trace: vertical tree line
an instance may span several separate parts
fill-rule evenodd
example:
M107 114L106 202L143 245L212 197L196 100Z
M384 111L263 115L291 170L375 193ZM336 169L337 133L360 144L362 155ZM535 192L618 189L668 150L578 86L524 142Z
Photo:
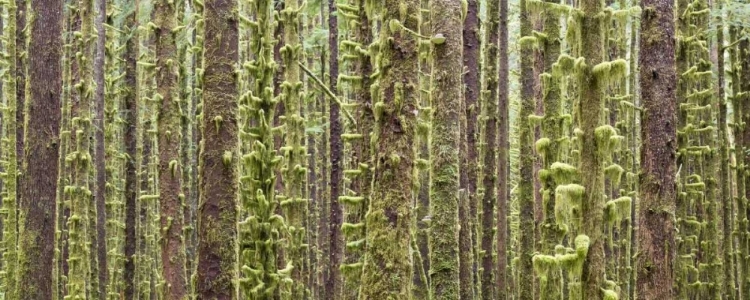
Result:
M745 1L663 0L624 1L478 0L33 0L0 2L0 197L0 293L4 299L399 299L745 299L750 287L749 178L747 174L750 111L745 104L750 96L750 7Z

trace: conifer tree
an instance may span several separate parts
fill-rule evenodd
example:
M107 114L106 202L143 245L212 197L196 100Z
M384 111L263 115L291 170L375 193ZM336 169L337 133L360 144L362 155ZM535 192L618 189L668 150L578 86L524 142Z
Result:
M52 273L54 250L55 223L45 220L55 215L55 204L57 190L59 134L61 111L59 104L62 90L61 52L62 15L58 12L63 8L58 1L33 1L29 10L35 16L30 21L30 34L29 47L40 50L31 51L28 57L29 65L28 69L24 127L25 137L23 163L21 170L19 202L18 279L18 299L51 299L53 290L52 283ZM33 84L47 81L49 85Z
M178 78L180 63L177 51L176 35L182 30L177 23L175 1L155 1L152 18L156 28L154 29L156 48L156 83L157 89L153 99L158 107L157 121L158 135L158 165L160 226L162 238L161 243L161 271L165 281L162 293L166 297L172 299L183 299L187 297L187 284L185 268L185 246L183 234L183 223L184 213L183 206L184 194L182 188L182 168L179 158L181 135L181 110Z
M497 161L496 157L497 141L497 121L498 81L498 70L499 22L499 0L493 0L488 2L487 10L488 18L483 56L483 70L485 74L482 89L481 99L483 126L483 140L484 144L481 150L482 154L482 186L483 190L482 207L482 233L481 250L482 270L481 291L482 299L492 299L496 298L495 283L495 265L493 260L495 225L495 205L497 201L496 185L497 181Z
M534 97L533 58L531 46L519 43L521 48L520 59L520 82L521 86L519 115L521 116L519 123L519 169L520 176L517 188L517 199L520 211L519 220L519 229L518 270L519 275L516 279L519 287L518 294L520 300L530 300L534 298L534 290L532 258L534 239L534 203L533 180L533 168L534 160L532 150L532 144L534 138L532 124L524 119L524 116L533 115L535 106ZM530 14L527 5L527 0L520 0L520 33L522 37L531 37L532 33Z
M669 1L642 0L644 10L641 20L640 61L640 88L645 110L643 114L643 126L641 130L642 146L640 192L638 247L640 254L636 265L637 273L637 294L639 298L673 299L674 295L672 273L675 250L673 215L675 211L676 190L674 180L676 169L676 113L677 99L676 90L675 43L671 37L675 35L675 26L673 22L673 3Z
M195 277L195 294L198 299L236 299L236 250L237 232L236 228L238 179L236 166L243 158L239 156L237 143L238 129L236 98L238 94L235 67L238 62L238 25L232 14L237 12L237 0L208 0L202 5L203 16L201 21L204 27L202 40L205 48L201 72L196 72L197 80L203 89L202 94L201 134L202 139L199 157L199 188L198 231L199 241L197 251L198 260ZM239 286L247 287L244 275L240 279Z
M5 6L8 16L4 34L5 40L4 49L7 54L5 61L7 65L3 80L3 94L5 109L3 113L4 128L3 151L3 187L4 191L2 199L3 233L3 259L2 284L7 299L19 299L16 286L17 280L18 252L17 253L18 233L17 179L19 171L16 148L17 140L16 130L19 126L16 117L17 111L22 110L17 97L17 76L15 76L18 66L16 58L17 54L16 31L20 24L16 13L18 8L16 0L9 0Z
M430 296L436 299L459 299L459 261L458 257L459 233L458 213L459 203L459 170L460 122L460 110L463 99L462 84L462 74L452 71L460 68L462 62L463 38L461 32L461 15L454 13L460 9L460 2L453 0L433 0L431 8L432 56L432 134L430 140L430 211L431 219L429 231L430 287Z
M411 0L389 0L382 3L369 3L370 16L378 11L383 24L377 44L378 53L377 70L373 76L377 78L376 86L377 100L373 105L376 124L372 139L375 144L375 170L373 176L373 191L366 219L367 229L367 249L363 271L360 299L364 300L377 299L408 299L411 294L411 277L413 268L410 259L409 247L411 239L411 193L415 179L412 174L415 161L413 148L416 125L416 112L418 108L418 74L413 71L417 69L417 38L414 34L418 25L419 1Z

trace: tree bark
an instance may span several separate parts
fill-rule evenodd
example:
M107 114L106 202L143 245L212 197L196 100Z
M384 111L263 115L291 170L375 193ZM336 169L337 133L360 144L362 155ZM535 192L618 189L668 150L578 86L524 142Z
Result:
M604 78L610 74L600 75L594 73L594 68L604 60L603 19L601 15L603 8L603 3L598 0L583 0L580 4L580 8L584 16L580 19L581 43L581 55L586 61L577 67L580 91L580 99L577 108L580 114L578 127L583 133L578 137L581 147L581 151L579 171L581 175L581 183L585 189L581 204L581 233L587 236L589 242L581 276L582 286L581 290L583 299L598 299L603 297L603 283L605 276L605 258L603 233L605 200L604 199L604 169L605 157L612 154L607 150L611 131L604 129L605 134L600 135L604 108L603 89L607 83Z
M237 218L236 201L238 176L236 166L239 162L237 138L238 134L236 97L237 93L235 67L238 62L238 21L233 15L237 9L237 2L233 0L210 0L205 2L204 16L205 28L204 41L205 45L203 85L202 142L200 153L198 227L199 242L198 247L198 260L196 284L196 294L199 299L235 299L235 272L236 268L235 243L237 236L236 224ZM221 117L221 123L218 127L214 121ZM230 162L224 162L228 155Z
M477 262L478 258L477 253L478 237L476 228L477 224L477 203L476 198L478 159L476 135L476 124L478 108L478 102L480 91L480 56L481 43L480 39L479 0L467 0L467 10L463 26L463 60L464 108L466 117L465 128L462 133L465 145L465 154L461 156L463 166L466 170L461 187L466 190L466 199L468 203L467 220L461 220L466 222L465 230L469 235L470 243L460 243L461 253L466 256L469 252L473 255L463 258L466 260L470 258L467 276L462 275L462 296L473 300L474 294L478 292L478 272Z
M62 6L60 1L32 1L31 10L35 16L30 24L31 39L28 46L35 50L28 53L29 68L28 73L29 88L26 97L26 118L24 124L26 138L20 182L19 216L18 299L52 299L52 273L54 253L55 225L55 205L57 189L59 136L61 115L60 100L62 89L62 70L61 65L62 43Z
M459 114L463 98L462 85L462 74L454 71L462 68L462 36L461 15L454 13L460 10L461 3L456 0L434 0L431 4L431 31L435 36L442 35L446 40L433 43L432 64L432 135L430 141L430 184L429 209L432 216L429 231L430 295L436 299L459 299L459 229L459 156L461 119Z
M341 194L342 170L342 157L343 157L341 136L343 132L340 117L340 107L336 101L331 101L329 112L330 134L329 138L330 156L330 177L329 181L330 189L330 209L326 212L330 214L328 227L328 264L325 276L326 299L336 300L340 298L342 281L339 268L343 255L343 239L340 228L343 222L343 212L338 198ZM329 12L328 17L329 39L329 88L336 93L339 74L338 51L339 47L338 36L338 26L337 5L335 0L328 0L328 6Z
M135 273L136 247L136 205L138 192L137 187L138 177L136 172L137 168L135 159L137 155L137 127L138 121L136 68L138 47L137 9L126 17L125 24L127 31L132 35L126 40L125 57L125 84L127 88L123 96L125 120L123 137L127 159L125 163L125 240L124 245L125 263L123 272L124 284L124 299L133 299L137 283ZM138 8L138 0L134 5Z
M676 81L675 56L674 5L673 1L657 0L641 0L644 10L641 20L640 56L639 60L642 104L645 110L643 114L641 134L641 161L638 247L640 254L637 260L637 294L639 298L650 299L674 299L672 272L675 254L675 226L674 221L676 189L675 183L676 163Z
M521 300L530 300L534 298L534 287L532 258L534 249L535 224L534 211L535 207L533 170L535 161L532 148L534 133L533 125L522 118L519 122L519 150L520 176L517 188L518 201L520 210L519 218L520 222L519 251L518 275L516 279L519 287L518 293ZM521 73L520 77L521 89L520 109L519 116L528 116L534 114L535 110L534 88L533 51L530 47L521 47ZM526 6L526 0L521 0L520 27L520 33L522 37L529 37L532 33L532 26L528 10Z
M94 147L95 185L94 198L96 209L96 241L97 275L99 283L98 290L100 300L106 298L106 288L108 280L106 230L106 182L107 178L105 164L105 138L104 134L105 128L104 116L105 106L105 34L106 34L104 26L106 15L106 0L96 0L95 18L94 25L97 32L93 70L94 81L96 85L94 96L94 108L95 112L94 119L94 137L95 143Z
M187 281L185 277L185 246L182 234L184 212L182 198L181 166L179 156L181 137L181 113L179 97L179 85L177 78L180 63L177 51L176 34L177 24L175 6L172 0L163 0L155 2L152 18L157 27L154 31L156 46L156 82L157 88L155 97L158 107L157 125L158 131L158 168L161 239L161 252L162 276L165 280L164 295L170 299L184 299L187 295Z
M497 172L498 176L497 203L497 262L496 279L497 299L503 300L508 298L507 268L508 260L507 250L508 242L508 223L507 218L509 213L510 193L510 162L509 158L510 150L509 137L510 133L509 114L509 91L508 82L509 78L508 27L508 0L500 0L499 15L500 26L499 31L499 45L498 94L499 98L498 105L498 163Z
M496 272L492 254L495 253L493 245L495 240L495 205L497 201L496 185L497 181L497 160L496 156L497 144L497 130L498 74L498 67L499 25L499 0L492 0L487 2L487 14L488 18L484 54L484 62L483 69L485 74L483 86L482 101L482 115L484 122L484 128L483 132L485 144L482 151L483 168L482 183L484 192L482 202L482 233L481 248L483 253L482 258L482 267L481 294L483 299L495 299L496 295L494 276Z
M418 28L418 18L406 18L400 22L400 15L412 16L418 14L420 8L418 0L388 0L383 3L382 14L383 25L380 32L379 89L374 103L376 124L374 141L377 141L375 152L375 171L373 181L373 191L369 211L366 218L367 230L367 249L363 272L360 300L390 299L399 300L409 299L411 295L412 264L410 259L411 229L412 216L411 203L414 179L412 175L415 158L414 146L416 123L416 113L418 109L418 76L417 39L410 33L406 32L404 28Z

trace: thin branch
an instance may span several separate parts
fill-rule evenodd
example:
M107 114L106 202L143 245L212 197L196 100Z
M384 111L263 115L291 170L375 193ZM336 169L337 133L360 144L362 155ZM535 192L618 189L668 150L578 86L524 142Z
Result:
M339 98L315 75L301 62L297 61L298 65L302 68L305 73L309 76L324 90L326 94L334 100L339 106L343 107L343 105ZM357 123L351 114L346 109L342 109L346 116L349 121L356 125Z

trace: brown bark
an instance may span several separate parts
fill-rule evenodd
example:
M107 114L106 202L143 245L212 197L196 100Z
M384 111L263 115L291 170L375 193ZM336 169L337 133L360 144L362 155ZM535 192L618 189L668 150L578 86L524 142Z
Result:
M198 299L235 299L235 271L236 265L235 250L237 213L236 209L237 181L237 171L234 166L238 163L237 126L237 107L236 103L237 91L235 69L238 59L238 21L233 15L237 9L237 0L210 0L205 2L204 18L205 26L204 82L202 132L203 141L200 153L198 227L198 260L196 284L196 294ZM231 153L231 161L227 163L222 162L227 153ZM222 117L221 126L215 126L214 121L217 117Z
M124 112L125 116L124 135L125 151L128 157L125 163L125 238L124 248L125 260L123 273L124 283L124 299L133 299L136 285L135 279L136 239L136 218L137 184L138 178L136 174L137 167L135 160L137 153L137 126L138 120L136 92L137 88L136 71L137 44L138 38L136 13L135 11L126 17L126 30L132 33L126 42L125 57L125 84L127 88L123 98ZM138 7L138 0L134 6Z
M342 143L341 139L342 129L340 118L340 107L335 101L331 101L329 113L330 133L329 141L330 153L330 202L328 232L329 236L328 241L328 258L325 276L325 297L332 300L339 299L342 280L339 268L343 255L343 237L340 230L343 220L343 213L338 198L341 194L342 170ZM339 72L338 55L338 17L336 13L336 0L328 0L329 16L328 20L329 36L329 73L330 77L329 86L332 91L336 92Z
M22 161L19 194L19 235L18 299L52 299L53 291L52 283L55 230L55 217L57 187L60 121L61 117L60 100L62 89L62 70L61 66L62 44L62 4L58 1L32 1L31 10L36 16L30 25L31 38L29 46L36 50L29 53L28 82L36 83L29 86L25 108L26 118L24 125L26 140Z
M158 170L160 207L162 276L165 281L164 295L170 299L184 299L187 294L187 284L185 268L185 251L182 233L184 213L180 196L182 192L181 174L182 167L179 162L180 140L180 121L181 115L179 103L179 91L177 77L179 62L176 44L175 31L177 24L174 4L169 0L156 1L152 17L157 27L154 32L156 44L157 71L156 75L157 95L155 100L161 101L157 117L159 166Z
M500 28L499 45L498 93L499 97L498 112L498 171L497 210L497 263L496 285L498 300L508 299L507 269L508 257L506 250L508 243L508 225L507 220L510 196L510 184L509 180L510 170L510 163L509 159L510 151L509 136L510 132L509 115L509 89L508 85L509 73L508 30L508 0L500 0L499 15Z
M488 18L484 54L484 65L485 79L483 87L482 114L484 121L483 136L486 144L483 148L483 166L482 183L484 191L482 202L482 230L481 249L484 254L482 258L482 269L481 288L482 299L495 299L496 294L495 285L495 264L493 260L494 247L495 207L496 201L497 159L495 154L497 149L497 126L498 76L498 69L499 23L499 0L490 0L487 5Z
M26 49L26 35L24 31L26 26L27 4L29 0L17 0L16 3L17 8L16 13L17 17L16 36L16 51L17 55L16 82L17 101L16 120L18 125L16 129L16 149L18 166L21 167L23 162L24 142L24 120L26 91L26 78L27 72L26 67L27 59L24 58ZM21 178L20 176L16 178L20 182ZM20 189L16 192L20 193Z
M96 47L93 67L94 69L94 80L96 84L94 103L95 109L94 121L95 139L94 154L95 176L95 188L94 195L96 210L96 252L98 277L99 283L99 297L103 300L106 296L106 292L108 273L107 265L106 226L106 200L105 196L106 186L105 155L104 119L105 101L105 79L104 75L105 55L105 33L104 24L106 17L106 0L96 0L96 6L95 27L97 31Z
M637 264L637 294L640 299L670 299L674 298L672 271L675 247L675 225L673 221L675 209L676 188L675 184L676 162L676 96L675 41L673 10L674 2L663 0L642 0L644 12L641 20L640 67L641 96L644 109L641 134L641 164L638 244L639 254Z
M466 153L461 155L462 165L466 172L462 171L461 188L467 191L465 199L468 203L466 215L469 219L465 220L468 226L466 231L470 236L470 244L460 243L461 254L470 251L474 254L469 267L469 273L460 275L462 282L461 296L472 300L478 281L477 266L476 262L477 254L475 246L478 238L476 229L477 207L476 198L478 154L477 149L476 133L477 108L480 90L480 83L479 78L480 72L479 59L481 44L479 36L480 31L479 0L467 0L467 13L464 20L463 37L463 82L465 87L464 94L464 109L466 117L466 126L462 133Z

